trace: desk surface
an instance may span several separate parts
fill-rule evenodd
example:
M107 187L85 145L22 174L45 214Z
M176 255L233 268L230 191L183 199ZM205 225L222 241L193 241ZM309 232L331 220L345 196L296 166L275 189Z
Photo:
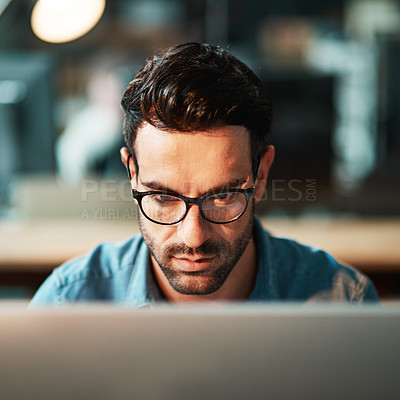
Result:
M139 230L136 222L111 221L73 220L33 220L24 222L10 222L0 221L0 271L49 271L71 257L86 253L97 244L106 241L112 241L121 240L129 236L136 234ZM309 218L291 219L270 218L261 220L263 224L273 235L289 237L304 243L316 246L329 252L336 258L352 265L366 272L400 272L400 218L382 219L321 219Z

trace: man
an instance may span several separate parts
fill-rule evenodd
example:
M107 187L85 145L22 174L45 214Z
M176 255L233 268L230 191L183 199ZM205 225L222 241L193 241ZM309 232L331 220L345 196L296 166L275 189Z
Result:
M68 262L53 272L34 297L31 305L58 304L80 301L110 301L136 306L140 306L159 301L179 302L194 301L345 301L357 303L377 300L377 294L371 282L362 274L337 262L325 252L299 244L291 240L275 238L265 232L254 215L254 206L262 197L265 190L268 173L274 158L274 148L268 144L271 121L271 109L261 82L248 67L227 52L210 45L191 43L170 49L149 61L127 88L122 99L122 106L125 112L124 131L127 148L121 149L121 157L130 177L133 196L139 207L139 221L142 234L120 243L103 243L87 255Z

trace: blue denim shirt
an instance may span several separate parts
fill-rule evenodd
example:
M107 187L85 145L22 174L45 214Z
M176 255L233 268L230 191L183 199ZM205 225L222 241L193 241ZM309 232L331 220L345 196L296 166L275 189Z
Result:
M372 283L367 277L354 269L338 263L332 256L321 250L300 244L290 239L272 237L255 218L254 236L257 252L258 267L255 285L248 299L250 301L334 301L358 303L365 301L378 301L378 296ZM70 260L54 270L37 292L31 302L31 307L49 305L61 305L73 302L108 301L130 306L138 307L164 300L154 278L150 265L149 249L140 234L121 242L102 243L87 255Z

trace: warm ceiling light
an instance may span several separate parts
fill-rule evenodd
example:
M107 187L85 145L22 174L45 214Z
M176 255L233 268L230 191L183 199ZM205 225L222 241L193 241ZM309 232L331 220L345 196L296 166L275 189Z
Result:
M61 43L71 41L82 36L91 30L97 23L100 19L105 9L105 0L38 0L32 9L31 22L32 30L41 40L52 43Z

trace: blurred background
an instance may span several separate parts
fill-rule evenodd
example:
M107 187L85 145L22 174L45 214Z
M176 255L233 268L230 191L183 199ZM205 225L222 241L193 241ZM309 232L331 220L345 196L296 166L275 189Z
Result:
M161 48L189 41L203 41L224 47L250 66L263 81L274 106L273 142L277 152L264 200L258 205L257 212L263 222L273 233L290 236L326 249L339 259L356 266L372 278L383 298L398 298L400 294L400 111L400 1L396 0L194 0L40 0L0 0L0 298L29 298L53 268L70 257L86 252L97 243L106 240L117 240L137 232L136 210L131 199L129 183L119 157L119 149L123 144L120 99L124 89L148 57Z

